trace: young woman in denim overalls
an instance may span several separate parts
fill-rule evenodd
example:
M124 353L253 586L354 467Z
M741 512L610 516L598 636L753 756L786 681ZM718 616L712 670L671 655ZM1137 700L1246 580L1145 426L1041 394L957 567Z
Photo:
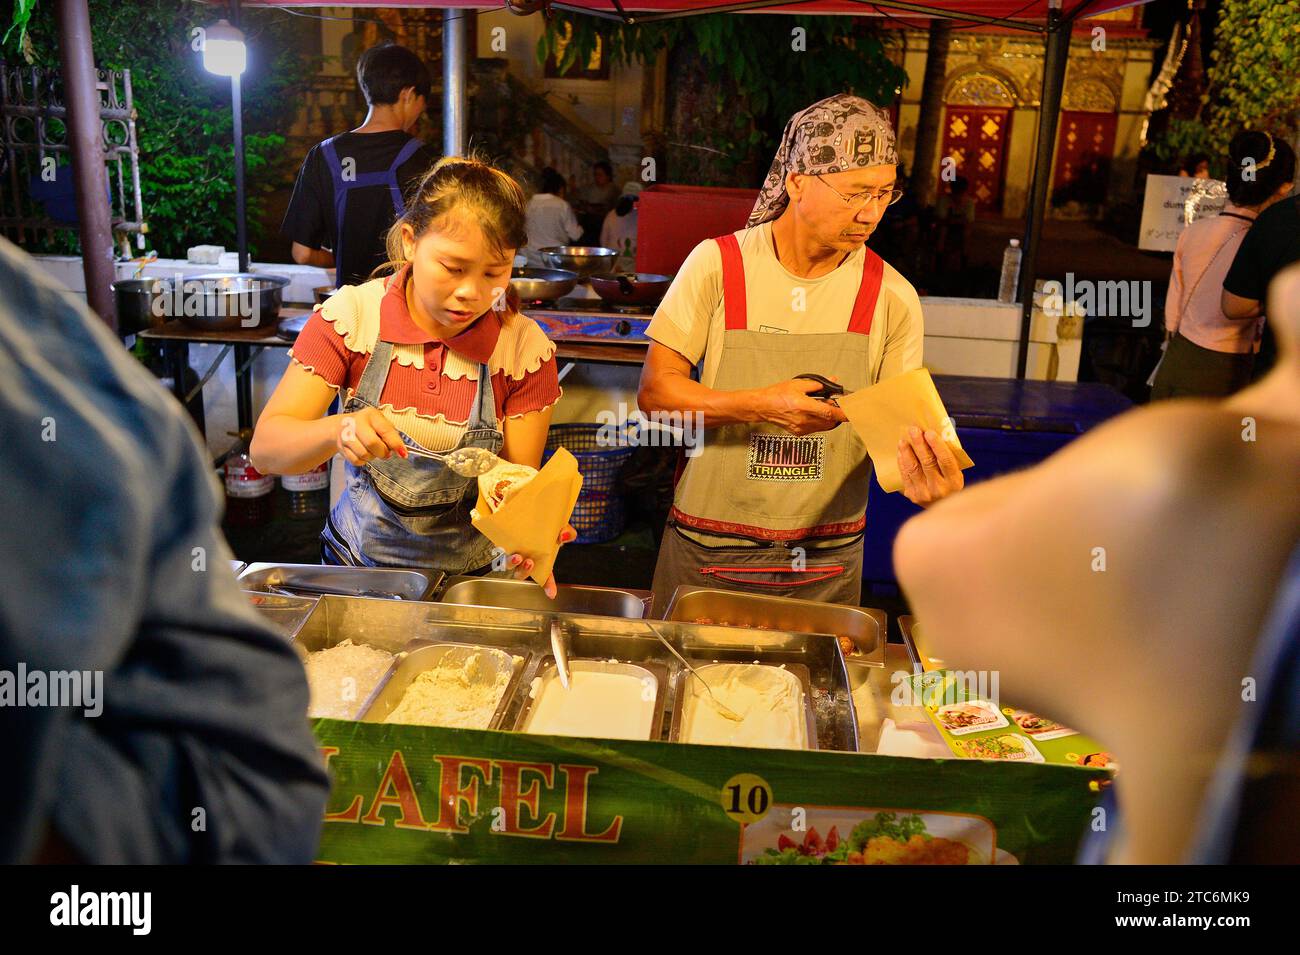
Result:
M450 156L434 166L389 234L388 248L395 275L342 290L316 315L296 344L294 359L260 417L250 450L255 463L265 473L303 473L341 452L346 460L347 483L322 532L323 562L365 566L427 567L453 574L481 574L501 565L525 577L534 562L528 554L501 555L470 523L470 510L477 497L477 480L455 474L440 461L408 453L409 448L444 452L463 447L483 447L514 463L538 467L558 389L554 373L554 349L528 318L520 315L508 284L514 251L525 243L523 190L508 175L482 163ZM312 335L319 340L347 315L338 350L365 363L358 380L343 392L342 414L325 415L353 365L345 356L335 368L312 368L296 353ZM527 392L537 407L522 414L498 414L497 390L504 381ZM450 402L455 391L464 398L469 379L476 382L463 429ZM427 446L398 427L394 419L425 429ZM395 389L384 395L391 374L405 376ZM411 417L418 401L436 413ZM503 364L495 383L487 357ZM577 536L570 526L561 536L561 544ZM553 576L545 589L554 595Z

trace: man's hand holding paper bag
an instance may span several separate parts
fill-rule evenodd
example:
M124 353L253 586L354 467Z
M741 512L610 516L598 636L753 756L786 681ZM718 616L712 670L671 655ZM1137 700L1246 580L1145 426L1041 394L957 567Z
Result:
M921 368L885 380L873 386L838 398L837 402L866 446L881 488L888 492L902 491L910 501L924 507L964 487L962 470L974 464L962 447L927 369Z
M567 450L560 448L540 471L506 462L479 478L479 498L471 516L472 525L510 556L508 565L517 575L529 577L543 586L548 596L554 598L556 587L552 571L560 546L578 536L568 522L576 503L583 481L576 460Z

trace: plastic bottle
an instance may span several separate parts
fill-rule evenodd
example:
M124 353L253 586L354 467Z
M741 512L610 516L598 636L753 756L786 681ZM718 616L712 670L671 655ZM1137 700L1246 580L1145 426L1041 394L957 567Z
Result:
M262 474L254 467L246 452L228 457L225 466L226 509L226 522L232 526L243 527L259 526L269 521L272 511L272 493L275 481L274 477Z
M1017 299L1019 278L1022 255L1019 239L1011 239L1004 253L999 287L998 300L1005 303L1014 303Z
M330 476L328 461L310 471L303 474L282 476L281 483L288 495L290 515L295 518L318 518L323 516L328 509Z

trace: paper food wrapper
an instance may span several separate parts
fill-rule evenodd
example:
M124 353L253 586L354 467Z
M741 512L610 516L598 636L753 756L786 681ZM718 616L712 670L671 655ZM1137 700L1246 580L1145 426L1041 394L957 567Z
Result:
M913 426L935 431L947 441L963 471L974 464L962 448L928 370L920 368L885 380L875 385L838 398L837 402L866 446L873 463L876 478L885 492L899 492L904 485L897 461L899 440L906 438L908 429Z
M513 494L494 514L480 491L476 507L479 516L471 518L472 525L507 554L519 553L535 562L530 578L543 586L552 571L559 549L558 537L573 513L583 481L575 457L564 448L559 448L534 478Z

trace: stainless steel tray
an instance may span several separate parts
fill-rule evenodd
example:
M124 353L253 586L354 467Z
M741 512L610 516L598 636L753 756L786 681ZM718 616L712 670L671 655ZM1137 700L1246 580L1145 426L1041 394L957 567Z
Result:
M269 624L292 640L296 636L316 607L317 598L297 597L257 593L246 594L250 603Z
M919 667L923 670L931 670L942 669L946 666L943 660L929 655L923 632L919 623L910 615L902 615L898 619L901 634L910 659L915 667Z
M368 705L361 712L361 721L382 724L397 707L409 687L419 674L438 666L449 657L461 656L473 652L487 653L495 662L495 673L508 668L510 678L486 728L497 729L517 687L529 653L528 648L517 648L515 655L499 648L469 644L440 643L414 647L402 655L395 668L379 686Z
M665 704L670 678L668 667L662 663L642 661L635 663L607 659L577 659L570 657L570 673L596 669L606 672L616 672L636 677L640 682L649 679L655 680L655 697L653 704L651 726L646 740L661 740L665 719ZM531 732L527 728L534 706L550 681L558 679L554 658L548 655L541 660L536 670L534 678L520 685L517 713L511 725L517 732ZM534 679L540 679L536 693L531 693Z
M349 716L342 718L354 720L359 719L390 679L403 658L404 652L387 641L374 642L364 635L327 631L322 628L314 628L304 633L304 628L299 630L294 642L295 647L305 663L308 655L332 648L350 638L354 644L368 645L392 654L394 659L388 669L365 696L357 701ZM301 598L271 596L263 598L261 594L250 594L250 599L293 600L306 600ZM318 601L311 599L313 606Z
M649 609L644 598L635 592L621 589L578 585L559 585L554 601L547 597L539 585L531 581L483 577L457 576L449 579L440 599L443 603L562 613L577 613L640 619L648 615Z
M819 726L814 710L814 699L809 668L799 664L786 664L784 668L797 678L802 688L806 723L807 749L819 749ZM675 680L675 702L669 736L670 741L681 742L680 736L685 716L685 701L689 695L686 681L693 679L687 670L680 668ZM718 664L706 663L702 664L692 663L702 676L709 667ZM749 661L749 665L771 666L771 664Z
M682 585L676 589L665 614L667 620L691 623L701 618L709 618L714 622L703 626L733 626L795 632L850 636L859 651L847 658L883 667L887 640L887 615L881 610L790 598L752 594Z
M881 671L866 664L846 661L850 690L850 702L858 732L858 752L874 753L878 746L883 720L889 713L886 703L881 701L879 696L882 691L887 694L888 690L881 686ZM854 695L864 686L868 686L866 693L870 694L871 707L867 708L859 707Z
M249 565L237 578L244 590L317 596L331 594L359 597L374 597L422 601L430 598L445 577L443 572L424 569L404 569L256 562Z
M436 643L458 643L488 646L516 653L531 651L520 678L525 688L551 654L550 631L552 619L561 622L570 659L612 659L648 667L665 667L662 740L667 734L667 716L673 710L674 678L680 664L653 634L648 621L595 615L563 614L428 602L368 599L329 595L320 597L296 638L304 648L324 647L347 637L396 653ZM856 752L857 730L849 698L849 680L834 636L660 622L655 625L682 654L700 662L752 662L802 664L809 670L819 749ZM516 726L527 692L515 692L500 724L504 728Z

